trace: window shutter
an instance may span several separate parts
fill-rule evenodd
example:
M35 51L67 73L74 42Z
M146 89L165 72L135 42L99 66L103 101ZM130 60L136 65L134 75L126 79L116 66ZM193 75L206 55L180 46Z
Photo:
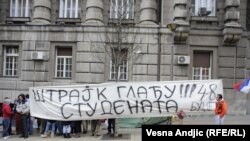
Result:
M194 67L198 67L209 68L210 66L210 52L194 52L193 65Z

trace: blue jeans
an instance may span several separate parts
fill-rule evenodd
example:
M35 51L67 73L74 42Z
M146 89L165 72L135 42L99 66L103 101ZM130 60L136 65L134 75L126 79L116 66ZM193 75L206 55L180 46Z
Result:
M51 128L51 133L55 133L55 131L56 121L52 122L47 121L46 126L45 133L49 133L48 132Z
M10 119L3 119L3 131L2 136L4 137L9 135L8 132L8 130L10 126Z

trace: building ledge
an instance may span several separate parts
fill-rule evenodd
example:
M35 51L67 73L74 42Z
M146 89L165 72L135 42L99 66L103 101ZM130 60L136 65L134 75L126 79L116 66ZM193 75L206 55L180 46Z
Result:
M63 25L65 24L72 25L70 24L74 25L81 24L81 19L79 18L58 18L56 21L57 24L62 24Z
M7 17L6 19L6 23L9 24L24 24L28 22L30 22L30 17Z

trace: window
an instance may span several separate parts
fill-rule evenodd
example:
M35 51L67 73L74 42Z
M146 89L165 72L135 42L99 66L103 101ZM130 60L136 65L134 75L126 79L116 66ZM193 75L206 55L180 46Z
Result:
M134 0L110 0L110 18L113 19L133 19L134 17Z
M3 75L6 76L17 76L18 66L18 51L19 51L17 46L5 46L4 49L4 60Z
M80 16L80 10L79 5L80 7L79 0L60 0L59 14L59 18L79 18Z
M216 0L192 0L192 15L195 16L215 16L216 8Z
M60 78L71 78L72 76L72 48L70 47L57 47L56 50L56 62L55 77Z
M110 62L111 66L110 64L110 79L113 80L117 80L116 78L117 78L116 72L118 72L118 80L123 80L127 80L128 78L128 71L127 54L127 49L123 49L119 52L118 50L114 50L112 54L112 58ZM115 67L118 66L118 68Z
M193 80L202 80L211 79L211 53L209 52L194 52L193 59Z
M29 17L30 7L29 9L30 4L30 0L10 0L10 17Z

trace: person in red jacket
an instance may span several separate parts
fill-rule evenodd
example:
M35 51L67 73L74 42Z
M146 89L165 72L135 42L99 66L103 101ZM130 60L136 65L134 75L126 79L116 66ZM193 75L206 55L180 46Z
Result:
M11 118L11 117L13 113L9 104L11 103L11 99L7 97L5 97L2 109L3 113L3 133L2 135L4 139L7 139L9 137L8 130L10 126Z
M223 98L222 94L218 94L216 98L216 104L214 112L215 110L215 123L218 125L222 125L224 121L225 116L227 113L227 102Z

